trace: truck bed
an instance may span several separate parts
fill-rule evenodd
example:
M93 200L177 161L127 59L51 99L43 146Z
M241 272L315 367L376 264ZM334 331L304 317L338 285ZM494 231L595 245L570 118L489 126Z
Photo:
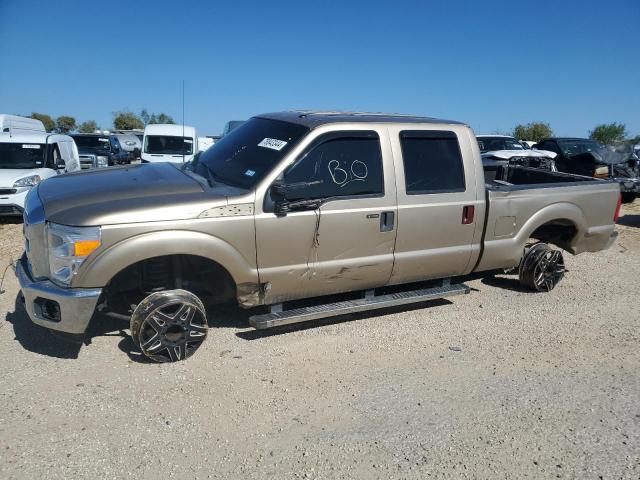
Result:
M554 172L540 169L524 167L516 165L485 165L484 169L485 181L487 189L517 189L530 188L534 185L538 188L542 188L546 186L564 186L558 184L571 185L578 183L586 183L590 184L604 181L600 179L560 172Z
M522 246L531 238L553 244L573 254L598 251L608 248L615 238L614 214L620 193L619 186L612 181L518 166L486 166L485 170L486 198L485 222L481 256L475 271L516 267L522 256Z

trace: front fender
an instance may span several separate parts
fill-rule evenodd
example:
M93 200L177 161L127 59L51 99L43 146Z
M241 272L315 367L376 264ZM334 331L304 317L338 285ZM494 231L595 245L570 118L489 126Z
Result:
M248 283L258 283L258 276L257 269L249 264L239 251L222 239L200 232L177 230L166 230L137 235L121 241L100 252L95 258L89 257L82 266L73 283L72 287L93 288L104 287L118 273L127 267L142 260L160 256L181 254L199 256L215 261L227 270L237 284Z

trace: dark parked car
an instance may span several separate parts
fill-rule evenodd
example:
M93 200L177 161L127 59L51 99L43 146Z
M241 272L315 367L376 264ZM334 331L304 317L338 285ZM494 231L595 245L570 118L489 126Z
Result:
M101 168L121 164L126 164L131 163L131 154L122 147L116 135L88 134L71 134L78 148L81 167L82 169Z
M591 139L577 138L548 138L540 141L533 148L551 151L557 153L555 160L558 171L593 177L615 179L620 185L623 202L632 202L640 192L640 163L632 148L624 145L616 148L606 147Z
M140 158L142 143L141 139L133 132L119 132L114 134L119 141L122 149L129 153L131 159L135 159Z

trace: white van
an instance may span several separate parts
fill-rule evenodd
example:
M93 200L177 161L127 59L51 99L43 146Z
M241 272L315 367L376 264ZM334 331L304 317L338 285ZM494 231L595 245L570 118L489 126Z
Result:
M9 133L32 132L46 132L45 128L42 121L36 119L14 115L0 114L0 133Z
M198 137L198 151L201 152L205 151L215 143L215 139L210 137Z
M77 146L70 136L33 131L29 132L15 130L10 132L0 132L0 216L7 216L22 215L25 198L29 190L43 180L61 173L80 170L79 156Z
M196 131L194 127L171 124L154 124L147 125L144 131L143 146L141 156L142 162L186 162L191 161L198 152L198 148Z

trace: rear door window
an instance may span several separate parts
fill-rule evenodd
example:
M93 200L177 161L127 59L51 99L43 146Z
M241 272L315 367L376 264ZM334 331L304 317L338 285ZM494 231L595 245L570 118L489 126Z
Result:
M465 191L465 181L462 157L457 137L453 131L401 131L400 138L405 176L405 188L408 195L460 192Z
M288 199L321 199L339 197L368 196L380 196L384 194L382 157L379 138L376 132L340 132L328 134L318 139L284 175L285 183L309 182L313 184L289 195Z

